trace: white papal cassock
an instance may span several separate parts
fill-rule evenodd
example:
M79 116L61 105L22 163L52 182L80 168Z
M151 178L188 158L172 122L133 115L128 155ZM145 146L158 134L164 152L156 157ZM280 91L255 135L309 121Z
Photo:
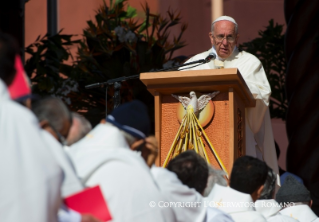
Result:
M57 213L61 203L61 198L60 189L63 176L62 171L52 154L46 147L46 143L42 138L40 129L36 117L26 108L10 100L5 84L0 79L0 176L1 180L0 193L0 220L7 222L28 221L37 222L41 222L45 221L50 222L57 221Z
M245 115L246 123L245 121L246 129L246 155L257 157L263 160L278 174L279 171L273 135L269 110L268 106L271 93L271 89L261 62L253 55L244 51L239 52L237 48L235 48L231 56L224 60L224 68L238 68L253 96L256 100L256 106L252 108L246 108ZM216 53L214 47L212 49L194 56L184 63L195 61L201 59L205 59L212 51ZM214 69L216 68L213 61L208 63L191 68L191 70Z

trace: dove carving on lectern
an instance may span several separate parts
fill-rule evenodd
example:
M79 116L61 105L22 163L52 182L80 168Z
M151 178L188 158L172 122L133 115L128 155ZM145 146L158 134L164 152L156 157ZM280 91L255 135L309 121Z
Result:
M201 96L197 99L197 97L194 91L191 91L190 94L190 98L182 96L180 96L172 94L173 97L180 101L185 109L187 109L188 106L191 105L193 109L195 114L198 115L201 110L203 110L210 100L216 96L219 92L220 91L218 91L211 93L206 94Z

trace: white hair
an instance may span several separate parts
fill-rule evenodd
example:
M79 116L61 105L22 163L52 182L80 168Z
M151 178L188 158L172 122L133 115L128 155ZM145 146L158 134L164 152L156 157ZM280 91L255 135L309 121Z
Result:
M124 137L129 146L131 146L136 140L136 138L128 133L122 130L120 130L120 131Z
M223 186L227 186L227 182L224 176L227 174L224 171L216 169L209 164L208 163L209 174L206 187L203 193L203 196L206 197L209 195L214 185L217 184Z
M67 142L68 146L70 146L75 143L82 139L84 137L92 130L92 126L90 122L83 116L75 112L73 112L71 113L72 117L72 124L71 128L76 126L72 125L74 124L75 119L78 120L78 124L79 124L76 129L78 129L75 131L71 131L70 129L69 135L67 138ZM72 135L70 134L72 133Z
M221 16L219 17L215 20L212 22L211 26L211 30L212 34L214 30L214 25L216 22L223 21L229 21L235 24L235 33L238 34L238 25L235 20L231 17L227 16Z

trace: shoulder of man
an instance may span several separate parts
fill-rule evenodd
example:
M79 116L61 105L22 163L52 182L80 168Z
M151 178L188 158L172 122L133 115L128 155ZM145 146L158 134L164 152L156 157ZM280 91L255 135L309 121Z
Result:
M248 52L242 50L242 51L239 52L239 53L243 59L244 58L250 60L251 62L255 62L260 63L262 62L254 55Z
M12 100L5 100L3 104L2 104L6 111L7 110L11 117L12 115L16 121L22 121L22 123L29 122L35 123L36 126L38 126L38 121L35 115L27 108L23 106Z
M278 214L276 215L271 217L266 220L269 222L298 222L298 220L293 218L289 216Z
M233 213L230 214L232 218L233 218L235 222L245 221L246 222L265 222L267 221L265 217L261 214L259 212L253 211L243 211L245 212Z
M226 213L222 211L217 208L209 207L207 207L207 213L205 222L234 222L234 221L231 217L231 216Z

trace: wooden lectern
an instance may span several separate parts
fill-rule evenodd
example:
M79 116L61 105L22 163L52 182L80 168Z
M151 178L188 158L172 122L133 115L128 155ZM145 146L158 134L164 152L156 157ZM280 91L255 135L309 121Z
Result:
M229 69L220 69L198 70L148 73L141 73L140 80L146 85L148 90L155 97L155 135L158 140L160 149L159 156L155 164L162 165L174 140L180 124L177 118L176 112L179 101L172 97L171 94L183 95L189 95L190 90L200 93L210 93L214 91L221 91L218 95L212 99L215 107L215 111L213 119L204 129L211 142L225 166L228 172L230 172L235 159L240 156L245 155L245 107L255 107L255 101L248 87L237 68L231 68ZM213 166L220 168L212 152L205 146L210 161Z

